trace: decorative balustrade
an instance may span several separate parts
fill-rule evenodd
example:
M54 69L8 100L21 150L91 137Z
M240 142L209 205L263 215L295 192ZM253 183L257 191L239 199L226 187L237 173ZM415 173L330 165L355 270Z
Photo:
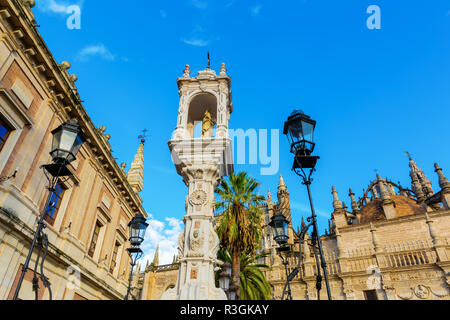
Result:
M367 247L361 247L349 249L346 251L348 260L348 271L354 272L365 271L372 266L377 265L377 263L375 255L375 251L373 247L365 246Z
M432 240L411 240L392 243L384 244L379 253L376 253L374 248L370 246L361 247L346 249L344 255L339 257L336 251L325 251L324 256L327 266L329 275L340 274L342 270L339 259L345 258L348 272L366 272L375 266L397 268L429 264L434 264L437 260L437 255ZM299 253L296 251L288 257L288 273L292 272L297 266ZM309 258L313 272L317 275L317 268L313 254ZM296 278L304 277L305 273L304 267L305 257L303 257L303 263L301 264L302 272L299 272ZM446 249L450 251L450 244L449 239L445 239ZM284 278L284 267L279 273Z
M435 251L431 240L413 240L409 241L406 241L395 243L388 244L384 246L385 260L387 266L392 267L400 267L429 264L436 262L437 256Z
M156 272L166 271L171 270L175 270L179 269L179 263L172 263L174 264L162 265L161 265L156 268Z

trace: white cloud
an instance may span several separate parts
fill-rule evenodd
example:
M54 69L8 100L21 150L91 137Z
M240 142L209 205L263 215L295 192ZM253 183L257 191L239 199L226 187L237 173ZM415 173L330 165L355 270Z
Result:
M84 0L75 1L61 0L40 0L35 2L37 2L37 8L42 11L44 12L60 14L66 15L68 12L68 8L72 5L76 5L80 7L81 8L83 4Z
M208 4L208 2L203 0L190 0L190 3L195 7L199 9L203 9L203 10L207 8Z
M188 38L190 39L183 38L182 41L187 44L189 45L203 47L208 45L209 43L209 41L198 38Z
M112 61L115 59L115 55L110 52L108 48L105 47L105 45L100 43L101 44L87 46L81 50L78 54L75 60L84 61L88 60L92 57L99 57L104 60Z
M141 247L144 252L144 257L141 262L141 266L145 267L147 261L152 263L157 246L159 245L159 265L170 264L173 260L173 256L177 254L178 238L183 229L183 222L175 218L170 218L165 218L164 222L151 218L148 220L149 225L146 232L145 239Z
M250 12L252 16L258 16L260 13L262 6L261 4L255 6L250 8Z
M237 0L230 0L229 2L225 4L225 8L228 8L232 6L236 1Z

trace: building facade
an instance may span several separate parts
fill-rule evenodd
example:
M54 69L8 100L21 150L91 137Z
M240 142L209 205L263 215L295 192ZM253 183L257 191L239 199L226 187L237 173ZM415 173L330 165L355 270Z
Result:
M60 181L52 195L49 208L46 212L46 231L49 241L49 250L43 266L43 273L50 280L53 299L123 299L127 289L130 264L126 249L128 240L128 224L134 215L141 213L146 216L139 193L142 189L144 140L140 146L127 176L125 163L120 168L111 153L110 138L104 126L95 127L81 103L75 83L77 76L69 73L70 62L57 63L38 32L31 8L34 1L0 0L0 212L0 299L12 299L40 216L43 212L48 194L47 186L48 182L40 166L51 162L50 152L52 139L51 131L64 122L74 118L81 126L86 140L73 163L68 166L73 175L68 181ZM32 287L33 272L37 254L37 249L32 256L18 299L35 299ZM49 299L49 292L39 279L39 299Z
M435 171L439 179L439 192L434 192L430 181L411 158L409 162L411 181L411 188L405 188L400 184L378 176L369 185L358 200L350 188L349 192L350 208L340 201L336 189L332 188L334 210L331 215L328 230L321 238L328 269L332 298L338 300L428 300L450 299L450 183L436 163ZM300 230L294 230L292 225L289 193L281 175L275 203L269 190L265 208L261 251L268 254L262 262L272 267L265 274L273 289L273 299L281 299L286 279L285 268L276 250L278 246L273 239L273 233L268 224L275 212L282 212L289 222L289 238L288 245L292 248L287 257L289 273L298 265L299 247L301 245L303 256L300 266L300 271L290 284L293 300L314 300L318 299L316 286L317 272L313 246L308 233L302 242L299 238ZM162 288L173 286L176 279L177 262L160 267L155 260L140 277L145 288L143 298L158 299L162 293ZM327 299L325 285L323 281L319 299Z

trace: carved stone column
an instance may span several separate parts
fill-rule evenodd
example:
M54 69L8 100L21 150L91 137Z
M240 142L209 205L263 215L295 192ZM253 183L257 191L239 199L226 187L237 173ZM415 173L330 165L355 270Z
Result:
M162 298L164 300L180 299L197 300L219 300L226 299L226 295L222 289L215 287L214 269L216 264L219 239L213 227L214 214L214 191L221 178L233 172L233 164L231 144L228 133L228 115L232 112L231 95L231 79L226 74L226 69L224 63L218 76L215 71L208 68L198 72L197 77L191 77L189 66L186 66L183 76L177 79L180 98L177 125L172 135L172 139L168 143L177 172L181 176L188 189L188 193L185 201L186 213L184 217L185 228L178 240L178 257L180 265L179 273L176 287L165 292ZM212 120L217 121L216 135L212 137L206 136L194 137L194 129L197 124L204 119L206 112L210 113Z
M185 228L179 238L178 253L180 265L178 281L176 287L167 291L163 296L163 300L179 299L184 300L224 300L226 296L222 289L215 287L214 272L219 244L219 239L213 227L214 197L214 190L224 173L221 169L220 163L223 163L221 158L226 149L230 147L230 141L225 139L194 139L197 140L170 141L169 145L180 161L177 168L188 188L188 194L186 198L186 214L184 218Z

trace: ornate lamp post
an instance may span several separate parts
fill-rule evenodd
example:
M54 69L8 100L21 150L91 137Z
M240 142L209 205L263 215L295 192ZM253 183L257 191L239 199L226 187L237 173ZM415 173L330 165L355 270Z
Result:
M295 110L288 118L284 125L283 133L286 134L291 147L290 151L294 154L294 161L293 168L294 172L302 178L302 183L306 185L311 209L311 216L306 219L309 224L302 226L300 234L300 243L303 242L305 234L312 225L313 229L311 238L314 250L314 254L317 266L317 277L316 286L318 293L318 299L320 299L320 294L322 278L320 271L320 267L322 267L327 291L328 299L332 300L328 277L327 268L323 252L321 241L318 233L317 220L311 196L310 186L312 181L311 176L315 170L315 166L319 157L311 155L314 150L315 144L313 141L313 136L316 122L299 110ZM300 255L298 265L291 273L288 277L286 287L292 279L296 276L300 269L300 264L302 259L301 244L300 247ZM308 174L304 169L309 169ZM317 254L316 244L319 252Z
M277 252L280 257L285 268L286 277L289 278L288 267L289 262L288 260L288 256L290 252L290 247L286 245L289 239L288 232L288 227L289 221L285 218L283 214L278 211L272 218L269 225L272 229L274 233L274 239L280 247L277 248ZM292 300L291 290L289 281L283 291L283 298L284 300L284 295L287 288L287 300Z
M50 287L50 283L44 273L43 265L48 251L48 237L44 232L46 225L44 220L49 211L57 184L68 180L72 175L71 171L66 166L76 159L76 155L85 140L83 133L79 124L74 120L70 120L52 131L53 138L52 143L52 149L50 153L53 163L41 166L49 182L48 188L49 194L45 206L38 223L37 229L25 262L22 268L22 272L20 277L14 294L13 299L17 300L22 283L30 262L31 256L37 244L38 247L38 254L35 265L33 278L32 282L36 300L38 299L38 283L37 270L40 261L40 277L44 285L48 289L50 301L52 298L52 293Z
M145 232L148 226L145 218L140 212L132 219L128 225L129 227L129 236L130 234L129 240L131 247L127 249L129 255L131 259L130 263L131 267L129 278L129 282L126 295L124 300L128 300L131 290L131 286L133 274L133 269L136 264L137 260L141 258L144 252L139 248L144 239Z

